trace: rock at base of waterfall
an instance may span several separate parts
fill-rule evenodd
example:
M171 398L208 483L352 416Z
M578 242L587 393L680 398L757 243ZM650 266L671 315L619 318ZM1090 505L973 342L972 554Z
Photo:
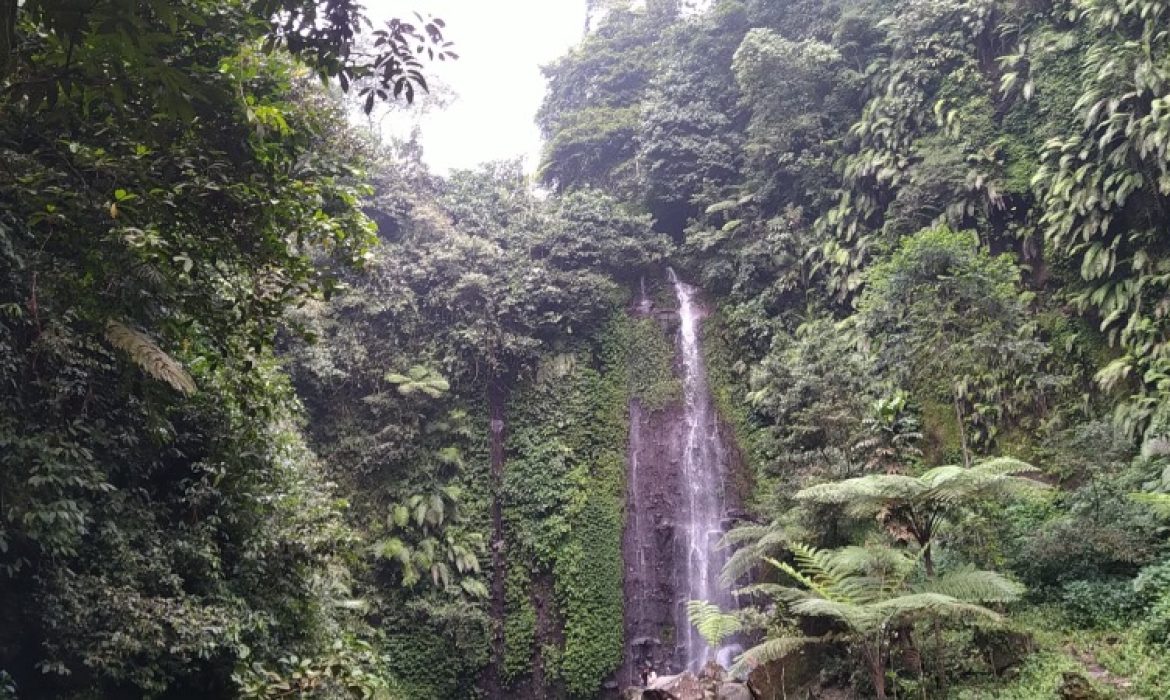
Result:
M751 691L746 684L735 682L726 682L719 685L716 695L716 700L755 700Z
M754 696L747 684L724 680L726 674L723 668L715 664L708 664L698 677L689 671L676 675L659 677L650 681L645 688L630 688L622 696L627 700L754 700Z

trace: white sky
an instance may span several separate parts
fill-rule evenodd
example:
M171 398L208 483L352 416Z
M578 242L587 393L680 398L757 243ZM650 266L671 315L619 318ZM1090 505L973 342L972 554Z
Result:
M460 57L458 61L429 63L425 74L436 77L455 93L454 101L444 110L394 112L380 120L385 135L408 136L414 122L421 125L425 161L435 172L444 173L453 168L469 168L486 161L525 156L528 171L534 170L539 160L540 136L533 119L544 95L545 82L538 68L563 54L581 39L585 21L585 0L367 0L368 14L376 25L393 16L412 18L414 12L442 18L446 24L445 36L456 44L453 48Z

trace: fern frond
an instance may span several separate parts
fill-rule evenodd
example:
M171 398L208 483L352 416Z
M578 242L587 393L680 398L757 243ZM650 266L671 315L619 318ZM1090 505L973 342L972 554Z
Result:
M803 489L795 495L795 499L822 504L844 504L875 507L880 503L895 499L909 500L920 496L929 486L918 478L896 474L878 474L821 484Z
M826 638L812 637L780 637L767 640L749 649L737 658L729 672L732 677L740 677L754 669L780 659L791 653L811 644L823 643L830 640Z
M808 593L802 589L798 589L774 583L757 583L735 589L733 593L737 596L754 596L758 595L781 601L796 599L807 597Z
M163 350L146 334L113 320L108 320L105 330L105 337L112 346L122 351L136 364L150 376L166 383L176 390L186 395L193 395L198 390L193 379L180 363Z
M1018 600L1025 590L1023 586L995 572L976 569L970 567L945 574L934 580L927 581L914 587L915 592L941 594L963 602L978 603L1006 603Z
M974 464L971 469L978 472L1003 476L1040 472L1039 468L1015 458L1009 457L997 457Z
M1002 617L997 613L983 606L958 600L950 596L934 593L912 593L886 600L874 605L874 609L890 620L908 617L919 617L924 615L961 618L981 618L995 622L1002 622Z
M485 599L489 597L489 592L485 584L477 579L469 578L465 578L460 581L461 588L469 595L474 598Z
M432 398L438 398L450 389L449 382L438 372L423 365L413 365L406 374L394 373L387 373L384 378L390 383L397 385L399 393L406 395L410 395L416 392L422 393Z
M711 648L719 647L723 640L742 630L741 622L734 614L723 612L718 605L705 601L693 600L687 603L688 619Z
M806 588L823 597L832 597L832 593L829 587L834 582L816 560L817 549L799 544L793 544L793 552L799 566L799 570L788 564L766 556L764 560Z
M830 618L844 624L852 630L864 633L872 630L881 624L884 616L878 605L860 605L842 601L812 597L790 604L789 609L794 613L801 616Z
M767 525L752 524L739 526L726 533L718 545L722 548L738 546L725 563L720 575L723 584L730 587L764 561L764 557L786 547L790 541L788 529L776 521Z

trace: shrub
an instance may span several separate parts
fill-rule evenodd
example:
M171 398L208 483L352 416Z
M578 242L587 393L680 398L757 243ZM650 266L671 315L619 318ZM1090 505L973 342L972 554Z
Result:
M1133 619L1142 606L1129 580L1116 578L1114 579L1080 580L1070 581L1062 585L1060 592L1061 602L1069 622L1079 627L1088 628L1107 628L1119 626Z

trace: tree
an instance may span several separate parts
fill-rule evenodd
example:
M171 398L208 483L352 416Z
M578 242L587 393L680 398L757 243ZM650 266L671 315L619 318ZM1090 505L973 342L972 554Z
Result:
M796 494L796 500L821 504L842 505L850 515L863 518L876 516L895 538L912 540L919 547L927 575L932 578L935 573L933 546L937 539L939 527L949 519L953 520L961 510L994 496L1011 493L1027 487L1037 487L1040 483L1017 475L1039 471L1035 467L1015 459L1002 457L984 461L969 467L950 465L933 468L918 477L895 474L876 474L804 488Z
M746 651L737 661L734 671L765 664L807 644L842 641L860 650L876 698L886 699L887 655L892 634L917 621L962 618L998 622L1002 616L981 604L1016 601L1023 589L995 572L961 569L914 583L917 559L911 555L884 547L850 547L834 550L821 550L797 544L791 547L796 566L770 558L765 560L798 585L758 584L742 591L763 594L781 604L789 613L800 618L826 619L833 623L836 629L821 637L784 636L771 638Z
M235 697L240 689L232 674L245 662L268 666L287 654L319 660L333 639L372 634L357 613L334 605L336 591L349 586L356 536L343 522L341 505L299 436L293 391L274 354L274 338L288 308L331 292L337 271L360 262L372 239L372 224L358 207L366 189L358 173L366 152L364 140L347 127L340 105L283 49L266 54L253 44L254 25L239 4L189 3L170 26L162 13L175 3L93 2L89 15L64 13L74 3L12 3L18 26L4 24L5 38L17 37L0 89L0 312L0 616L0 664L27 694L66 698L84 695L153 695L178 686L209 697Z
M972 437L968 433L972 426L982 428L984 441L992 437L1001 419L1021 409L1043 378L1039 365L1045 347L1035 339L1027 317L1031 295L1019 289L1019 272L1009 255L992 256L980 248L973 232L958 233L943 227L923 230L903 240L889 257L873 266L866 274L866 288L858 307L859 324L876 345L877 367L919 400L952 405L965 465L970 463Z
M419 54L445 59L457 57L443 37L444 21L418 17L418 24L394 18L375 31L354 0L249 0L224 9L221 3L193 0L178 6L158 0L101 0L81 6L64 0L34 0L12 4L0 26L0 80L6 99L27 100L26 110L51 112L62 100L79 104L106 102L133 111L153 102L156 110L171 117L192 118L198 104L213 104L230 94L230 86L219 79L208 49L231 52L262 41L266 52L280 47L312 68L322 78L336 78L344 90L361 80L366 113L371 110L376 99L413 98L416 89L427 89ZM359 35L370 29L372 53L359 47Z

